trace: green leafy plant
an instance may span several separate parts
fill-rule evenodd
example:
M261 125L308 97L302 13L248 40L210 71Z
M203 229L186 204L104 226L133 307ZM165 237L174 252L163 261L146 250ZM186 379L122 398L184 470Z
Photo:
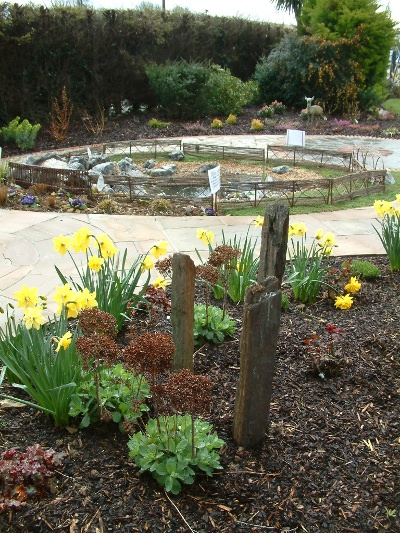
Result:
M74 289L80 291L84 288L95 294L99 310L108 312L117 319L117 329L121 328L126 317L128 307L133 307L141 300L150 280L150 270L154 264L149 255L140 255L128 267L127 254L127 249L120 255L109 237L105 234L94 236L88 228L82 228L71 238L62 235L53 239L54 249L62 254L68 253L72 260L78 274L79 280L77 281L71 276L64 276L59 268L55 267L60 280L65 284L69 283ZM72 246L77 253L81 252L86 254L86 266L79 267L70 251ZM91 246L98 249L99 255L92 250ZM138 290L139 279L141 283L141 290ZM145 273L145 280L141 277Z
M153 118L148 121L147 125L152 128L166 128L172 124L169 122L164 122L159 120L155 118Z
M65 454L61 453L56 453L53 449L43 450L38 443L26 448L26 452L20 452L13 448L2 452L0 462L0 482L1 486L0 503L0 514L11 509L19 509L28 498L43 496L48 489L47 480L55 474L55 467L61 465Z
M77 354L74 340L78 334L77 330L72 334L68 332L68 323L66 313L62 312L60 316L43 326L38 325L28 329L24 323L15 321L13 316L9 316L4 330L0 327L0 359L11 377L14 386L26 392L36 403L2 394L0 396L6 398L13 399L37 409L41 410L53 418L57 426L66 426L69 422L69 402L79 383L81 371L81 363ZM66 338L66 343L59 343L56 347L56 342Z
M198 305L195 305L194 312L194 334L195 344L203 344L207 342L211 342L216 344L222 342L226 336L233 335L236 330L235 322L221 308L214 306L207 306L203 304Z
M71 398L69 412L72 417L82 416L80 427L87 427L91 424L104 420L104 415L100 411L107 412L108 419L118 424L120 429L123 430L123 423L127 421L133 424L149 409L145 402L149 394L149 386L144 377L125 370L122 364L118 364L110 368L104 368L99 371L98 384L97 388L93 372L85 372L75 393Z
M221 120L216 118L212 121L212 122L210 126L215 129L221 129L223 128L223 124Z
M334 245L335 247L335 239L333 234L329 232L322 236L322 231L318 231L310 246L306 246L306 227L302 222L292 224L289 228L289 236L291 239L291 245L288 249L290 274L286 282L291 285L295 299L299 300L304 303L313 303L320 291L321 285L326 284L327 270L327 266L323 264L324 257L329 256ZM300 237L300 240L294 241L293 237Z
M287 311L289 307L290 304L288 296L286 294L282 293L281 306L281 310L283 311Z
M141 473L147 471L151 473L154 479L169 492L177 494L182 490L182 484L192 484L197 473L204 473L212 477L214 470L221 469L219 451L224 442L217 436L216 432L212 433L212 425L197 418L192 425L192 416L187 414L164 417L149 420L144 432L140 431L130 437L128 444L130 450L129 456L133 458ZM194 425L194 438L192 439L192 430ZM192 440L194 441L194 454L192 448Z
M357 260L353 260L351 264L351 274L358 277L358 278L370 280L376 279L380 277L381 273L380 269L368 261Z
M243 302L246 290L248 286L255 282L257 275L259 263L259 257L256 256L255 249L257 243L257 239L253 240L249 235L249 228L243 241L235 235L233 239L226 240L224 231L222 231L222 245L214 247L211 242L206 240L208 244L209 254L209 258L207 262L203 261L200 252L196 250L197 255L202 263L216 268L219 273L219 277L217 281L210 282L212 286L214 297L218 299L224 298L224 310L226 296L229 296L234 303ZM203 279L207 281L207 276Z
M382 217L381 223L381 230L379 231L373 226L379 237L388 257L391 271L396 271L400 270L400 194L396 194L396 200L398 205L396 206L394 202L390 202L379 200L374 201L374 208L378 215Z
M2 128L0 131L3 137L4 143L14 143L22 149L28 149L33 147L35 143L36 137L41 127L40 123L33 126L27 119L26 119L19 123L21 117L17 117L12 121L10 122L8 126Z
M8 175L9 169L9 165L7 161L0 161L0 184L4 184L6 182Z

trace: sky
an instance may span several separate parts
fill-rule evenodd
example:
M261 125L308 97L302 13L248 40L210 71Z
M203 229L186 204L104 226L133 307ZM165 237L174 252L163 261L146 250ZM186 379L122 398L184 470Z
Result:
M202 13L207 12L211 15L218 16L239 16L253 20L257 20L268 22L291 24L295 24L295 17L284 11L277 11L274 6L273 2L266 0L196 0L165 0L165 4L166 10L171 10L178 6L184 8L188 8L190 11ZM121 9L130 8L134 8L143 3L143 0L89 0L88 4L95 8ZM400 24L400 0L381 0L379 3L384 7L388 6L391 10L392 18ZM31 3L41 5L48 5L57 4L58 0L31 0ZM12 3L23 4L29 3L29 0L8 0ZM151 0L148 2L146 3L151 3L155 5L162 6L162 0ZM62 0L58 3L63 3Z

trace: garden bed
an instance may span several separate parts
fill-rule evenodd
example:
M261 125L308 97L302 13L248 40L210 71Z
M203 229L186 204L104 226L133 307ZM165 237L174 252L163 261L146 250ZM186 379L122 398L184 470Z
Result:
M195 371L212 379L213 403L208 419L225 443L220 457L223 469L210 478L199 475L193 485L184 487L178 496L169 495L148 475L139 476L137 469L128 457L127 438L111 424L85 430L56 428L44 415L25 407L2 406L0 450L16 447L22 450L36 442L66 454L62 467L58 467L50 492L42 499L29 501L21 510L0 514L0 531L16 532L55 531L91 533L107 531L195 532L304 531L351 532L398 531L400 526L399 474L400 338L399 273L390 272L386 257L367 258L382 270L378 280L363 283L351 309L340 311L324 293L313 305L306 306L294 301L288 288L289 308L282 315L269 429L263 445L253 450L238 448L232 440L233 410L240 362L239 343L242 305L229 305L229 314L239 322L234 337L219 345L204 345L195 354ZM319 337L321 349L326 349L328 341L325 331L328 323L343 329L346 335L337 347L337 373L323 379L314 372L308 339ZM161 313L151 328L157 331L168 331L171 326L166 313ZM330 257L331 266L340 266L344 260ZM141 322L141 326L150 329L150 324ZM126 342L121 334L119 342Z

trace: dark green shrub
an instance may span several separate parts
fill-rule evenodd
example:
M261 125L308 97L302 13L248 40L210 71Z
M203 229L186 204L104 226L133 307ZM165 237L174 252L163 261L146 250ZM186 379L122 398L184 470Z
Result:
M196 118L208 113L209 107L209 102L204 87L208 82L210 77L210 70L198 63L188 63L185 61L180 61L163 65L152 64L147 67L146 72L148 76L150 86L154 94L156 104L169 116L179 118Z
M362 279L374 279L379 278L381 274L380 269L368 261L358 260L353 260L351 264L351 272L352 276L355 276Z
M356 39L341 39L335 42L328 41L321 37L298 37L294 35L287 35L268 57L262 57L255 70L254 78L259 88L260 102L277 100L284 101L286 105L303 108L305 104L305 96L315 96L315 100L323 104L325 112L348 112L358 101L359 90L364 78L358 64L351 57L352 50L357 44Z
M240 113L243 107L254 102L258 96L258 86L254 81L244 82L232 75L229 69L223 69L213 64L208 84L205 88L209 96L208 102L213 113L220 113L226 115Z

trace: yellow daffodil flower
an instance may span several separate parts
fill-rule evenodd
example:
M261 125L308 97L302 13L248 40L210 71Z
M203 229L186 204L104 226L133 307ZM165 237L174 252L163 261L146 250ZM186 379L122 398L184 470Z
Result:
M37 330L39 330L41 325L46 324L46 318L42 314L42 310L43 310L41 306L34 307L27 307L24 312L23 320L27 329L31 329L32 327Z
M346 292L351 293L357 292L359 291L361 287L361 283L358 281L356 277L351 277L350 282L346 284L344 288Z
M152 259L148 256L146 256L143 261L142 263L142 267L141 268L143 272L151 269L154 267L154 263Z
M264 223L264 218L259 215L258 215L256 219L254 221L254 225L257 227L263 227Z
M152 283L155 288L160 288L164 290L166 289L167 281L167 280L160 275L152 282Z
M76 253L81 252L85 253L90 246L92 238L92 233L90 229L86 227L83 227L77 231L79 232L74 233L72 243L73 248Z
M384 200L376 200L373 206L375 210L378 215L383 217L388 214L390 213L391 209L393 209L393 207L392 203Z
M332 253L332 247L328 246L323 249L323 254L325 257L329 257Z
M40 298L38 295L38 288L34 287L30 288L25 284L23 284L20 291L16 291L14 294L14 297L17 301L17 306L26 308L30 307L34 307L40 302Z
M91 292L86 288L84 288L79 294L80 301L81 305L81 309L93 308L98 306L98 304L96 300L96 291L92 292Z
M168 246L168 242L166 241L161 241L157 244L156 244L151 248L149 253L156 259L166 254L166 251Z
M353 303L353 298L349 295L351 294L346 294L343 296L337 296L335 300L335 307L342 310L350 309Z
M104 262L104 259L101 257L95 256L91 256L89 259L88 263L88 267L92 270L98 273L101 269Z
M295 222L289 226L289 237L297 236L300 237L304 236L307 231L306 225L304 223L300 222Z
M330 247L331 248L336 245L336 242L334 234L330 232L328 232L324 234L322 238L322 245L326 247Z
M67 283L63 286L57 286L55 294L52 296L52 300L56 302L59 306L56 311L56 314L60 314L63 308L67 303L69 301L73 298L74 292L71 288L69 283Z
M78 314L81 310L81 304L80 293L74 292L76 291L71 291L72 293L69 300L68 301L65 305L65 306L67 310L67 317L70 318L76 318Z
M67 332L59 339L55 338L55 339L58 343L57 348L54 350L58 353L61 347L62 348L65 350L66 350L71 343L72 339L72 335L71 332Z
M62 234L57 237L54 237L52 240L54 245L53 250L60 253L61 255L65 255L67 251L71 249L72 244L72 240L71 237L65 236Z
M204 244L212 244L214 239L214 235L212 231L206 230L202 228L198 228L196 233L196 237L201 240Z
M108 258L112 258L118 251L113 242L106 233L104 233L96 237L96 243L100 250L100 252L103 258L107 259Z
M318 229L315 235L315 239L317 240L321 240L323 236L323 231L322 229Z
M396 194L396 200L399 204L400 202L400 194Z

